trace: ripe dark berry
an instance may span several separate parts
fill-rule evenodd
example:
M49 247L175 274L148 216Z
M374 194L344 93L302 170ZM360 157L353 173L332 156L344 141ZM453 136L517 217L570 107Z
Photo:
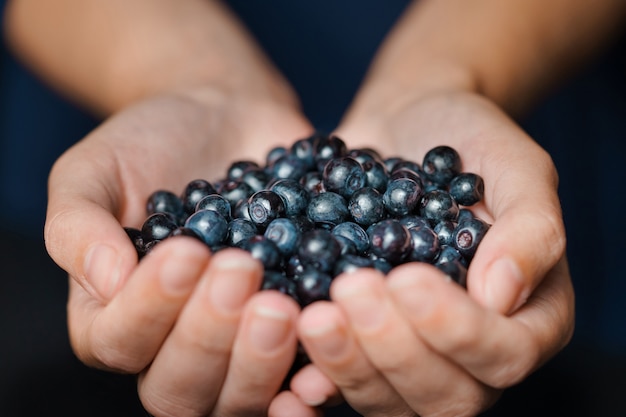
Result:
M324 188L328 191L337 193L347 199L356 191L364 187L366 183L366 176L361 164L354 159L349 157L340 157L328 161L324 168L322 177Z
M297 301L298 301L298 297L296 291L296 285L295 281L291 279L286 276L281 272L272 270L266 270L264 273L261 290L275 290L289 296Z
M448 146L442 145L444 146L438 146L428 151L424 157L422 165L422 169L431 181L439 185L443 185L447 184L456 176L460 173L462 168L460 156L456 150Z
M227 236L228 232L228 221L220 214L213 210L199 210L187 218L184 226L194 230L211 249L223 243Z
M343 273L349 273L361 268L374 268L374 263L371 259L364 257L356 255L349 254L345 254L340 257L336 263L333 273L334 276L337 276Z
M288 257L295 253L297 245L298 245L302 234L296 224L291 220L287 218L277 218L268 225L264 233L264 236L275 244L283 257Z
M423 195L420 205L420 215L429 220L434 224L444 220L454 221L457 220L459 209L458 205L452 196L448 192L441 190L433 190Z
M439 253L440 247L439 241L435 232L428 226L422 227L414 227L409 230L411 238L411 249L407 257L407 261L427 262L432 263Z
M274 192L282 198L285 206L285 216L290 217L302 214L304 213L310 200L309 194L305 188L297 180L289 179L282 179L275 182L269 189Z
M364 254L368 250L370 243L368 234L362 227L355 223L351 222L343 222L334 227L331 232L335 237L344 237L353 243L357 254Z
M232 163L227 170L227 178L230 180L237 180L241 179L244 173L251 169L259 168L259 165L253 161L243 160L241 161L237 161Z
M420 184L408 178L400 178L389 181L387 188L383 196L383 202L386 210L394 216L399 217L407 215L413 212L419 203L423 192Z
M347 147L345 143L341 138L334 136L329 137L323 135L317 136L314 141L314 154L317 170L322 172L327 162L333 159L345 156L347 153Z
M459 223L453 234L453 245L466 258L471 259L474 255L482 239L489 229L489 224L478 218L473 218Z
M250 168L241 175L241 181L245 183L255 192L265 189L270 179L269 176L265 170L261 168Z
M168 237L172 231L176 229L178 226L177 220L169 213L154 213L147 218L144 222L141 229L142 238L145 243L156 240L162 240Z
M232 217L231 209L231 205L229 201L225 198L219 194L210 194L201 199L196 206L195 211L204 210L204 209L217 211L219 213L228 221L230 221Z
M385 219L371 226L367 230L370 240L370 249L372 253L378 257L383 258L392 264L400 264L407 256L411 248L411 238L408 229L401 224L398 220L392 219Z
M470 206L482 200L484 193L484 183L482 177L473 173L461 173L452 179L450 183L449 190L450 193L460 205Z
M348 209L351 216L355 222L367 228L371 225L383 219L385 215L385 208L382 194L374 188L370 187L365 187L353 194L348 205Z
M258 231L255 225L250 221L246 219L242 218L236 218L229 222L228 227L228 232L225 243L231 247L235 247L239 246L242 242L256 235Z
M328 224L335 225L341 223L347 219L349 215L346 201L341 195L331 192L324 192L312 198L306 210L307 215L310 220L316 224Z
M264 190L257 192L250 197L248 203L248 211L251 221L258 227L263 229L275 219L284 215L285 211L285 207L283 199L279 195L272 191L268 190Z
M239 180L226 180L221 186L218 191L222 196L228 200L231 205L231 207L236 206L239 201L243 200L247 200L254 192L250 186L244 182Z
M202 179L196 179L188 183L183 191L181 199L185 210L187 214L193 213L198 202L207 195L216 193L217 192L213 185L207 181Z
M456 223L448 220L443 220L436 224L433 229L437 235L440 245L448 245L452 244L453 236L454 231L457 225Z
M270 240L261 235L256 235L240 243L240 248L249 252L253 258L259 260L263 265L265 270L278 270L281 265L282 258L280 252L275 244Z
M302 237L301 242L297 249L297 253L300 260L305 266L311 266L318 270L326 272L331 272L334 268L334 264L339 257L341 252L341 248L335 237L329 231L322 229L316 229L305 233Z
M185 215L185 211L182 200L175 194L170 191L164 190L159 190L152 193L147 200L146 209L147 214L150 215L156 213L168 213L178 220L184 219Z
M447 262L434 264L436 267L445 274L451 279L458 284L465 288L466 287L467 273L467 269L460 261L456 260L452 260Z
M302 272L294 279L296 284L296 293L302 307L304 307L316 301L325 300L329 300L329 293L330 285L332 281L332 277L327 273L310 266L305 266Z
M142 235L141 230L131 227L124 227L125 232L129 237L134 246L137 253L138 258L141 259L145 254L145 247Z

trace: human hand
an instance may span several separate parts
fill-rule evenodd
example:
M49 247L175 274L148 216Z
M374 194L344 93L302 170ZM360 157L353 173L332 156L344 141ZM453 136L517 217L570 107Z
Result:
M433 267L423 264L408 264L393 270L386 278L376 272L363 270L336 278L331 288L331 303L314 303L304 310L299 320L299 336L314 364L292 378L291 393L278 397L272 409L281 409L276 402L299 399L301 404L318 405L340 393L356 410L366 416L472 416L487 408L496 401L502 389L517 383L563 348L572 336L574 317L573 292L565 255L565 236L557 193L557 175L549 156L496 107L481 97L465 93L447 92L425 95L379 114L348 118L336 133L353 147L372 147L389 156L398 155L417 161L433 146L447 144L458 150L462 158L464 171L478 172L485 180L485 200L473 211L492 225L474 257L468 272L467 291L452 283Z
M148 411L156 416L239 415L262 415L279 388L293 360L296 348L295 322L299 307L285 296L268 292L258 293L263 268L247 254L233 249L211 255L205 246L191 238L178 237L161 243L138 264L136 252L122 226L139 226L145 218L145 200L156 189L182 190L187 182L197 178L218 179L235 159L255 160L272 146L309 134L310 127L295 110L207 89L164 95L148 99L118 113L64 154L56 163L50 175L48 216L45 231L46 244L51 257L70 274L68 320L71 344L78 357L89 366L120 372L139 374L138 387L140 399Z

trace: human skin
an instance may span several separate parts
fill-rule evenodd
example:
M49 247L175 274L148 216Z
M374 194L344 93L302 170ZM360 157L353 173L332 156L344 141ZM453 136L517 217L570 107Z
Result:
M524 378L567 343L573 327L573 294L564 256L565 238L556 192L557 178L550 158L508 118L528 109L545 88L609 36L622 9L618 2L526 1L424 1L408 10L383 46L360 93L336 132L352 147L370 146L417 160L432 146L447 142L461 152L465 169L484 176L487 196L478 213L494 224L471 266L467 294L446 282L438 272L421 265L410 265L393 272L388 279L366 271L338 278L332 288L333 303L313 304L300 315L291 301L276 294L253 294L261 276L257 265L241 252L212 256L201 245L183 238L172 239L139 264L122 226L140 224L146 194L157 188L179 190L192 178L213 178L233 159L255 159L271 146L306 136L312 129L299 112L295 95L229 13L214 2L131 2L96 2L64 0L48 10L36 1L12 1L8 27L16 49L48 82L100 115L116 114L60 158L51 174L46 243L52 258L70 273L69 326L73 349L86 364L120 372L139 373L139 394L146 408L155 415L238 415L309 416L319 414L318 405L342 396L363 415L471 415L493 404L500 390ZM274 397L295 350L297 322L299 335L315 363L294 378L291 390ZM268 350L253 344L258 316L275 319L265 330L283 334L279 344ZM236 276L243 284L227 290L238 302L227 315L211 297L219 283ZM440 295L429 307L414 311L400 296L407 291ZM378 313L369 317L377 326L361 322L359 308ZM344 347L335 357L324 354L324 344ZM359 305L358 294L370 294L367 306ZM381 333L403 343L381 343ZM115 22L114 30L102 28L103 22ZM505 346L494 359L493 345ZM219 373L198 372L218 366ZM258 367L268 372L244 372ZM461 411L446 404L465 406ZM566 29L576 24L575 34Z

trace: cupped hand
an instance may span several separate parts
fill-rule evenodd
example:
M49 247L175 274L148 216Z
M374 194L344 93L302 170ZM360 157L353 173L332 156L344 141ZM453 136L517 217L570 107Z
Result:
M305 370L308 377L320 381L313 388L301 374L293 377L290 394L309 406L319 405L340 394L358 411L366 416L472 416L489 407L504 389L518 383L562 349L572 336L574 319L574 296L565 254L565 235L557 192L557 175L550 157L511 120L485 98L466 93L446 92L427 95L387 110L385 114L362 118L350 116L337 132L352 147L373 147L386 156L399 155L419 162L427 150L438 145L449 145L458 150L463 161L463 170L481 174L485 183L485 201L473 209L477 215L492 224L474 257L468 272L467 291L444 277L436 268L425 264L408 264L397 268L385 277L374 271L363 270L336 278L331 287L331 302L315 303L304 310L299 320L299 336L314 364Z
M145 202L151 192L164 188L179 194L189 181L200 178L210 180L221 178L232 161L241 159L256 160L272 147L310 134L310 127L297 111L261 101L239 97L208 89L166 94L136 104L113 116L63 155L54 166L49 179L49 202L45 232L46 245L52 258L70 274L68 320L71 343L78 357L88 365L113 371L139 374L139 395L146 409L156 416L264 415L288 371L296 351L295 323L299 308L292 300L275 293L258 293L263 267L242 251L231 249L212 255L204 245L190 238L177 237L161 243L139 263L135 250L124 230L124 226L139 227L146 217Z

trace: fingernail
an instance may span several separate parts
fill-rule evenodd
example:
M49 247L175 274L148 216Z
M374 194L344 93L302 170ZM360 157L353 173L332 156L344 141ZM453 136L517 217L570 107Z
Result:
M250 326L250 331L249 336L253 345L262 352L269 353L281 346L286 340L290 332L290 316L286 313L282 311L263 306L256 306Z
M524 302L527 297L522 291L524 284L523 276L520 269L512 259L508 258L504 258L498 260L493 263L487 275L484 291L487 307L502 313L509 313L520 304Z
M85 258L84 265L84 269L87 280L102 297L108 300L114 295L121 276L121 258L113 247L103 244L98 244L89 249Z
M214 270L212 273L209 296L211 304L221 313L232 314L239 312L243 307L246 301L258 288L258 281L253 278L253 274L260 274L260 268L258 262L248 256L238 255L216 257L210 262L214 262Z
M174 296L179 296L188 293L195 284L199 278L200 273L205 264L200 256L192 256L184 251L180 250L178 251L173 251L164 261L159 270L159 274L163 290L167 293Z
M345 351L347 341L345 331L343 331L333 322L329 322L325 323L318 323L308 326L302 330L302 335L306 337L307 344L310 344L316 352L327 358L335 358Z

